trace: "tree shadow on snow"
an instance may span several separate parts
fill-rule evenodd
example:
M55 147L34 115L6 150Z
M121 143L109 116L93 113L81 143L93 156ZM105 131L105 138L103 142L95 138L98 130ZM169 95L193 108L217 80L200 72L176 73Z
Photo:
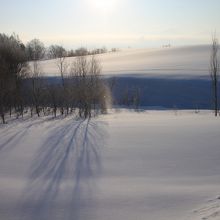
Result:
M27 119L28 120L23 120L22 123L12 124L6 128L3 129L0 134L1 142L0 147L0 151L1 153L6 152L8 152L13 149L12 148L16 147L19 143L23 141L30 129L35 128L38 126L40 126L45 123L45 120Z
M31 166L30 171L28 184L23 194L23 200L20 219L45 220L54 219L64 219L68 220L73 219L75 220L80 219L86 220L86 216L84 210L89 207L94 206L94 194L96 186L95 181L101 172L101 150L104 145L104 141L106 137L106 124L102 122L98 122L94 120L79 120L77 121L69 120L65 125L51 130L50 135L43 146L41 146L36 154Z

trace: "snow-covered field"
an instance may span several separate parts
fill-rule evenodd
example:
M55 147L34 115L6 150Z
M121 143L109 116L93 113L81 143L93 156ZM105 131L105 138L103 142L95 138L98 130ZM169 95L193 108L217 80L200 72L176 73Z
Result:
M207 77L209 74L210 46L205 45L198 46L178 47L170 48L148 49L130 49L119 51L120 52L102 54L97 56L102 66L103 74L107 76L123 76L146 77L173 77L178 78ZM48 76L59 76L56 60L48 60L40 62L45 75ZM70 68L72 62L74 58L67 58L66 61Z
M7 220L73 220L177 220L191 220L208 219L213 220L220 219L219 183L220 179L220 138L219 134L220 126L220 121L213 117L212 113L208 111L203 111L196 115L193 111L146 111L138 113L122 110L87 121L77 120L70 117L63 119L40 118L28 119L21 121L11 121L8 125L0 127L0 220Z
M197 108L202 109L208 109L212 108L212 104L211 99L212 93L209 70L210 55L211 45L198 45L196 46L191 46L151 49L125 49L118 52L102 54L96 56L100 61L102 68L102 73L104 77L111 80L113 76L115 83L113 88L114 104L119 105L123 105L123 101L127 93L131 94L138 88L140 95L140 105L143 107L157 107L171 109L174 107L181 109L193 109ZM40 63L44 74L50 82L59 82L59 76L57 64L57 60L47 60ZM69 68L69 72L71 68L71 64L75 58L65 58Z

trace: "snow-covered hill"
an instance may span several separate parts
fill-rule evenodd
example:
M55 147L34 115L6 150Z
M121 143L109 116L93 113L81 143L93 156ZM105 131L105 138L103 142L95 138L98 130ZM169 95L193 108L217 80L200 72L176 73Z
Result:
M220 205L218 200L220 175L220 150L219 146L220 138L219 134L220 122L208 111L203 111L196 115L193 111L151 111L136 113L123 110L121 112L113 113L88 121L78 120L68 117L62 120L49 118L29 119L22 121L13 121L8 124L0 127L0 220L7 220L88 220L144 220L148 219L163 220L215 220L220 219Z
M114 77L115 85L113 88L113 92L114 100L116 105L122 105L126 94L136 93L132 90L139 90L140 94L140 105L143 107L150 107L154 106L171 109L172 107L183 109L193 109L197 108L204 109L212 109L212 94L209 71L210 53L210 46L206 45L201 46L194 46L171 48L149 49L128 49L113 53L108 53L97 56L102 66L102 73L108 80ZM42 70L49 80L54 81L56 76L59 76L56 60L41 61ZM66 62L71 68L71 64L75 58L66 58Z
M206 45L201 46L194 46L171 48L149 49L128 49L113 53L108 53L97 56L101 63L104 76L105 75L116 76L125 75L123 76L166 77L170 76L173 77L178 77L182 78L207 76L209 71L210 51L210 46ZM58 76L58 69L56 64L56 60L47 60L41 62L42 68L46 76ZM74 58L67 58L66 61L70 66Z

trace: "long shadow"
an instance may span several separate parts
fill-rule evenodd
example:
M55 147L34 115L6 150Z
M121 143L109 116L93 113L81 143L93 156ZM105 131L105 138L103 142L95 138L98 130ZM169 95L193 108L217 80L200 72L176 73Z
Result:
M175 77L172 73L173 69L157 69L146 69L142 71L147 75L124 70L124 72L128 72L128 74L122 74L115 72L115 76L109 77L106 75L101 77L107 84L112 81L112 77L113 77L116 82L112 92L113 97L115 105L123 105L123 101L126 95L130 97L135 94L135 90L137 87L140 91L140 103L139 103L141 107L161 107L171 109L173 109L174 106L180 109L212 109L212 97L211 82L209 76L208 69L206 75L203 75L205 70L195 69L174 69L181 72ZM60 83L61 81L60 77L47 77L48 84L53 84ZM154 73L158 71L162 73L158 75ZM201 76L199 73L201 70ZM194 73L192 75L188 73ZM194 72L199 72L195 74Z
M190 79L165 77L163 78L152 77L144 78L132 77L126 76L122 77L118 76L116 79L116 83L113 89L113 96L116 104L123 105L123 101L126 93L130 98L134 92L137 87L140 91L140 106L145 107L161 107L171 109L173 109L174 106L179 109L209 109L213 107L211 102L212 98L211 82L209 78L203 78L199 77Z
M25 120L17 124L13 125L13 124L11 125L7 128L2 129L0 136L2 140L1 144L0 145L0 152L3 151L5 152L8 151L17 146L18 143L21 142L31 128L36 128L34 127L39 126L45 122L46 121L42 120L38 121L39 120L27 119L29 120Z
M39 149L35 156L35 158L30 169L29 180L26 188L23 194L23 203L22 205L20 219L46 220L47 219L63 219L70 220L85 219L84 213L80 211L90 205L93 199L93 193L95 189L95 179L101 174L101 150L104 145L106 134L106 124L104 123L90 120L79 120L77 121L69 120L65 125L51 130L50 135L45 142Z

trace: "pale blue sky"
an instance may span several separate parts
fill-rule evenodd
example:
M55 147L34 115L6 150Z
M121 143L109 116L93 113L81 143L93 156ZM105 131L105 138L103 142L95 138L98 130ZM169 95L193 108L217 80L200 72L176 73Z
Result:
M205 44L209 43L212 34L216 29L217 35L220 30L220 0L0 0L0 22L1 32L10 34L14 32L19 34L20 38L25 42L33 38L39 38L47 45L54 43L61 44L66 47L71 47L75 48L79 46L98 47L106 45L108 47L150 47L159 46L169 43L173 45Z

